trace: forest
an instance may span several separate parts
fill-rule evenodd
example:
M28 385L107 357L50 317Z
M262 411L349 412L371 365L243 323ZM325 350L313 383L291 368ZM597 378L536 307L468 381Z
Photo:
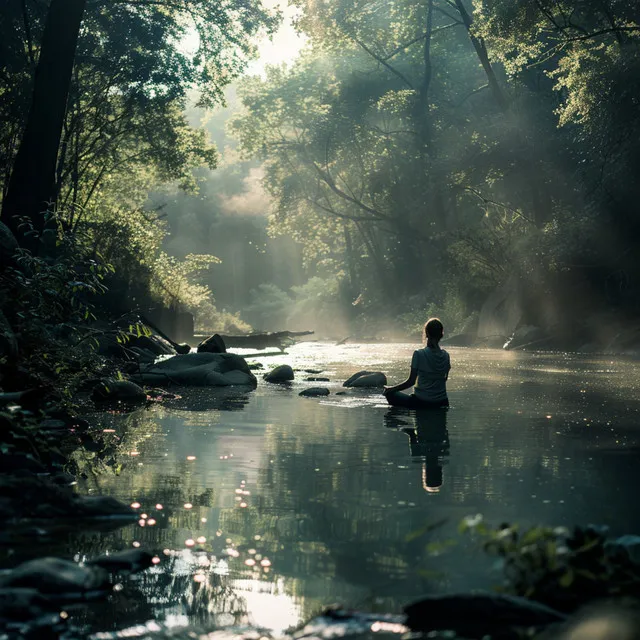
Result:
M157 306L180 307L196 315L196 323L211 330L288 328L323 313L342 319L341 334L373 335L387 325L401 336L413 331L425 315L442 315L453 333L473 332L481 306L493 290L506 286L517 295L525 323L561 336L570 348L599 341L603 324L632 341L638 288L636 205L638 66L638 8L632 0L367 2L297 2L296 28L307 38L303 51L292 63L268 67L263 76L241 76L256 49L252 35L274 33L280 14L251 3L78 2L72 26L66 4L11 0L2 11L2 222L13 232L42 285L18 289L24 309L64 305L63 315L94 304L117 314ZM222 215L245 240L253 234L263 253L290 255L266 281L254 276L224 310L215 307L216 288L227 289L234 274L210 250ZM249 175L266 193L250 221L220 212L220 196L242 195ZM237 92L221 136L197 116L221 108L228 84ZM171 254L171 243L187 210L196 212L198 220ZM257 249L243 260L254 273L266 270ZM4 298L16 297L16 279L3 277ZM3 308L10 326L21 321L16 305ZM53 264L67 281L51 285ZM581 344L570 343L578 326Z

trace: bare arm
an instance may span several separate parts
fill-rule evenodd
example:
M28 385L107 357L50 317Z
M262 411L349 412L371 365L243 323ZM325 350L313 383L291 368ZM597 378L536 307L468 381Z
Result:
M414 386L417 378L418 369L411 368L410 373L407 379L403 382L397 385L393 386L385 386L383 392L385 394L392 392L402 391Z

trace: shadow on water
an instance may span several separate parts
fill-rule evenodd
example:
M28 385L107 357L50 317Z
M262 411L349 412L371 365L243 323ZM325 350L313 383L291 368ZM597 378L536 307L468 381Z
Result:
M429 493L438 493L443 485L444 481L443 467L450 452L450 444L447 423L448 409L425 409L411 410L391 407L384 417L385 427L400 431L407 435L409 439L411 456L422 464L422 488Z

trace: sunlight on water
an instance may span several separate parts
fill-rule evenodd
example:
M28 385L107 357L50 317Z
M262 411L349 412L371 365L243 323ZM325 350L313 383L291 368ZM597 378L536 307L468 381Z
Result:
M405 379L414 344L331 345L305 342L279 356L253 359L269 367L290 363L296 371L296 381L283 385L266 384L258 370L259 389L182 389L178 400L125 416L99 415L99 427L114 448L113 459L81 484L80 491L112 494L138 509L139 524L110 534L82 536L68 553L91 556L101 551L141 546L155 552L162 561L139 579L126 624L141 624L147 619L220 625L255 624L279 633L338 600L348 606L395 611L424 593L500 583L475 541L457 534L457 523L466 516L481 513L489 523L511 522L565 525L594 522L608 524L619 533L640 533L640 516L633 507L640 474L634 458L640 444L638 425L640 367L630 360L559 354L449 349L453 367L448 385L452 408L448 411L419 413L389 407L378 389L344 389L341 382L360 369L385 371L391 384ZM301 398L297 393L311 386L326 386L331 392L327 398ZM425 537L410 535L433 523L443 523ZM306 381L319 374L330 382ZM114 620L122 620L122 612L113 610Z

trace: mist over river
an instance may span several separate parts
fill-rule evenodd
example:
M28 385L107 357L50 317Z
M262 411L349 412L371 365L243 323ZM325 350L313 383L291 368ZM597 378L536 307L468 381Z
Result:
M418 413L389 408L377 390L343 390L341 382L360 369L384 371L392 384L405 378L414 344L330 344L311 342L295 345L286 355L261 359L267 370L277 364L292 364L297 379L289 385L271 385L261 380L256 391L210 388L180 392L183 398L127 415L104 414L91 417L118 446L118 455L99 473L81 481L78 491L109 494L140 508L140 523L112 533L72 535L64 551L69 558L140 546L156 552L162 561L125 588L128 597L115 599L86 621L91 629L111 629L152 619L178 624L254 624L279 633L336 602L369 610L396 611L421 594L499 585L501 578L474 538L456 532L461 518L478 513L494 526L502 522L552 525L607 524L614 534L640 533L640 513L635 505L640 472L636 457L640 443L639 398L640 364L621 357L451 348L450 411ZM298 392L312 386L327 386L332 394L325 398L299 398ZM444 521L424 537L409 534ZM306 382L312 376L330 378L331 382Z

